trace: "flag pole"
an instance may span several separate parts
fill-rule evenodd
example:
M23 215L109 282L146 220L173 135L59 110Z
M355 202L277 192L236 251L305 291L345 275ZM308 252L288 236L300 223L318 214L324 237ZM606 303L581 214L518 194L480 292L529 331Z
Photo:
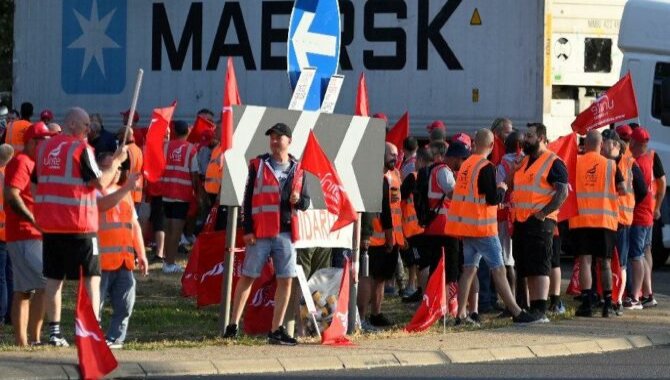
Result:
M360 267L360 247L361 225L361 218L362 214L358 212L358 217L354 223L354 229L352 243L352 255L350 269L351 269L349 302L348 319L347 334L353 334L355 330L357 318L356 317L358 312L357 305L357 297L359 277Z
M125 128L131 128L133 118L135 114L137 104L143 77L143 70L141 67L138 71L134 89L133 97L126 124ZM124 134L121 145L120 146L122 147L126 145L127 137L128 135L127 130Z
M226 255L225 259L226 265L226 275L225 280L222 285L222 301L220 305L219 328L222 335L225 333L225 329L230 323L230 319L232 300L232 287L234 266L235 246L235 242L237 226L238 206L232 206L228 208L228 216L226 232Z

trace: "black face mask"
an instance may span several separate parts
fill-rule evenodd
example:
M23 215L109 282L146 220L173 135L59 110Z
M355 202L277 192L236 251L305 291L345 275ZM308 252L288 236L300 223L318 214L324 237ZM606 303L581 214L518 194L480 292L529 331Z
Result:
M535 154L539 151L539 142L535 144L527 143L529 142L524 142L523 145L523 151L525 155L527 155L531 156Z
M394 159L391 160L385 163L385 167L387 170L391 170L395 168L396 164L397 161Z

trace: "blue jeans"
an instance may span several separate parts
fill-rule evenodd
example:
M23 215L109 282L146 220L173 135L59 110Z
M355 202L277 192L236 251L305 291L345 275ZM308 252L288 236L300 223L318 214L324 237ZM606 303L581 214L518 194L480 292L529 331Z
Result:
M492 279L490 269L486 261L487 260L480 260L479 264L479 268L477 272L477 276L479 283L479 291L478 308L481 313L492 309L497 303L497 294Z
M107 331L107 339L113 341L124 342L126 337L128 327L129 319L132 313L135 301L136 282L132 271L122 268L115 271L102 271L101 282L100 307L101 313L106 299L109 296L112 308L112 315L109 327Z
M620 266L623 268L627 267L630 245L630 226L622 226L620 225L617 232L617 249L619 257Z
M5 242L0 241L0 325L6 321L9 321L11 313L11 303L13 292L13 280L11 264Z

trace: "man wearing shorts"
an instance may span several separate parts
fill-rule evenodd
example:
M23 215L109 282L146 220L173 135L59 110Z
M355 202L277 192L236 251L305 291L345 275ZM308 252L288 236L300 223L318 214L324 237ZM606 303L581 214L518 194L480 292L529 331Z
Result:
M62 335L60 330L62 286L65 279L74 280L79 279L81 273L91 300L94 312L98 320L100 297L100 267L97 237L98 225L98 212L96 200L96 191L108 187L114 179L117 170L99 171L92 149L85 141L90 123L89 115L82 108L72 108L67 112L63 127L64 133L38 145L35 169L37 184L37 192L35 198L35 218L38 226L43 232L43 273L47 280L45 290L45 305L49 328L49 345L64 347L70 346ZM111 168L117 169L127 159L127 147L121 147L114 153Z
M538 317L523 310L516 304L507 280L497 228L497 207L503 200L507 185L503 182L496 184L494 165L485 158L492 152L494 141L492 132L487 129L479 129L476 134L473 154L462 164L458 172L452 200L447 218L447 232L453 236L462 238L464 259L463 272L459 281L457 326L462 324L477 325L479 324L466 314L471 286L476 275L479 263L482 258L486 261L491 271L494 284L506 307L512 314L514 323L532 323L538 321Z
M617 241L618 213L618 193L623 194L623 177L616 166L616 162L601 155L603 142L601 133L596 130L592 130L587 133L584 146L585 153L577 158L576 173L576 189L578 209L578 215L569 219L570 235L574 240L576 249L580 259L580 283L582 290L582 303L574 314L578 316L588 317L592 316L591 292L592 284L591 266L593 257L597 258L601 265L601 279L603 290L604 304L602 312L602 317L608 317L613 314L612 303L612 285L611 258ZM614 144L613 140L607 139L607 149L612 150L610 145Z
M279 345L296 345L297 341L288 334L284 325L284 319L291 293L292 280L296 277L296 251L293 244L292 227L292 213L295 209L304 211L309 207L310 199L300 174L295 171L299 163L288 152L292 136L291 128L282 123L277 123L266 131L265 135L270 137L270 152L253 159L250 163L243 205L246 252L241 275L235 290L231 320L232 324L228 325L223 338L236 338L238 331L238 325L255 279L259 277L263 267L271 256L277 280L277 287L274 300L275 304L271 330L268 335L268 343Z

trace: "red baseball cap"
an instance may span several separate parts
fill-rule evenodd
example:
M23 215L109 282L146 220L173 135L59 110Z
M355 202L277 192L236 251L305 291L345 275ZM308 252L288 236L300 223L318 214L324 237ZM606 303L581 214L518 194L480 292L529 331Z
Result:
M40 114L40 119L42 120L46 120L46 122L52 121L54 117L52 111L48 109L44 109Z
M460 142L464 144L468 149L470 149L472 144L472 141L470 136L464 133L458 133L451 138L452 142Z
M39 139L56 135L58 132L53 132L49 130L46 124L40 121L33 124L24 132L23 140L25 145L29 140L34 139Z
M446 130L446 126L443 121L439 120L436 120L427 126L427 129L429 133L433 131L435 129L442 129Z
M630 126L626 124L624 125L617 126L615 130L621 139L626 141L630 140L632 133L633 135L633 130Z
M649 141L650 137L649 133L646 129L642 127L638 127L632 131L631 138L637 142L641 143L645 143Z
M124 122L126 122L128 117L130 113L130 109L120 113L122 114L124 118ZM134 114L133 118L133 122L136 123L140 120L140 117L137 111L135 111Z

